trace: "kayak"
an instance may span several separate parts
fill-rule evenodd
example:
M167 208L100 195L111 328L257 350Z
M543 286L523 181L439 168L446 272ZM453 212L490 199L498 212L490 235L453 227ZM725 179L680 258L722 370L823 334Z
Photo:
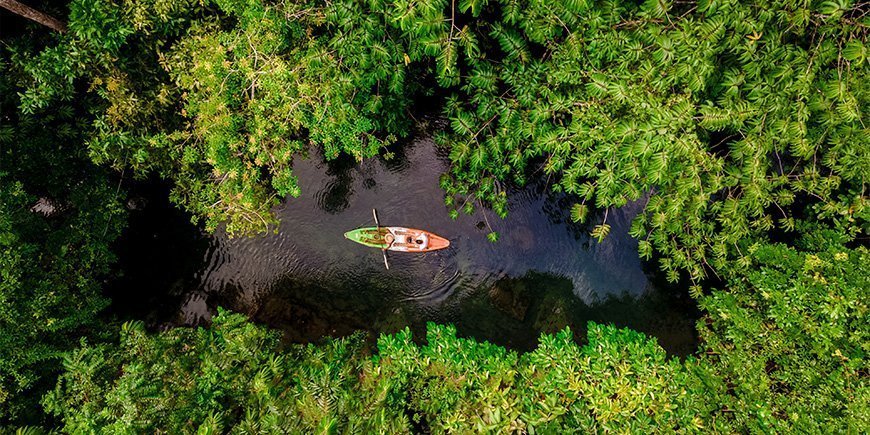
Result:
M346 232L344 236L348 239L367 246L391 251L408 252L428 252L447 248L450 243L447 239L427 231L417 229L400 227L365 227Z

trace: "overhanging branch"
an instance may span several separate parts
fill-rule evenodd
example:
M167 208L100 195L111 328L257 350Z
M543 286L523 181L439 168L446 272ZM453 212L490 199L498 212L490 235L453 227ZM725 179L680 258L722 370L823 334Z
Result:
M67 28L65 23L39 11L14 0L0 0L0 7L8 10L20 16L24 17L62 33L66 32Z

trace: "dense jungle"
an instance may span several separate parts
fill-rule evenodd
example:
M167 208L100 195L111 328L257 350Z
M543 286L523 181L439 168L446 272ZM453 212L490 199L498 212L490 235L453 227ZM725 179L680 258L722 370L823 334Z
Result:
M0 432L22 433L867 433L870 429L870 212L867 189L870 182L870 2L858 0L159 0L0 1ZM343 241L342 232L370 223L372 207L393 224L426 225L452 241L441 253L411 254L382 252ZM222 293L194 292L162 276L204 255L211 266L180 275L221 282ZM194 235L186 246L157 236L168 227ZM656 314L679 319L678 337L651 320ZM158 318L179 303L198 315ZM226 264L259 273L246 285ZM159 220L147 211L160 208L175 220Z

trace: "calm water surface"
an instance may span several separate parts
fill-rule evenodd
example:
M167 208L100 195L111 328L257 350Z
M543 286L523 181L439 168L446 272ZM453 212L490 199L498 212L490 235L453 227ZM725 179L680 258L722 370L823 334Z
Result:
M589 320L634 328L654 336L672 354L687 354L696 346L694 323L699 314L684 289L671 288L651 273L655 270L638 259L635 242L627 233L631 220L643 205L639 202L607 213L612 234L600 245L588 236L589 228L569 222L570 199L547 192L543 182L509 193L510 214L504 221L486 209L450 220L437 180L448 164L430 139L423 137L404 146L393 160L372 159L359 164L349 160L326 162L315 153L293 165L304 195L288 199L275 210L281 223L276 233L252 238L230 238L222 232L209 236L190 224L181 213L155 199L131 199L131 227L119 245L125 277L111 286L116 311L160 327L206 322L218 305L243 312L260 322L284 330L289 341L308 342L327 336L342 336L361 328L375 333L395 331L408 325L420 337L427 321L456 324L460 333L522 350L532 349L541 332L552 332L569 325L581 339ZM381 224L428 229L451 240L449 249L425 254L389 253L391 270L385 270L380 251L345 240L342 233L356 227L373 225L372 208L377 208ZM488 224L502 236L498 244L487 241Z

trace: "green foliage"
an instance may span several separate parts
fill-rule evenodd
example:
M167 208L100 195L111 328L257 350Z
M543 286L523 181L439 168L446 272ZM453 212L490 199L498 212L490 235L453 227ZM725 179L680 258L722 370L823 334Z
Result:
M582 432L665 432L676 429L697 430L706 418L708 405L690 376L691 361L684 365L675 359L668 359L663 351L655 342L634 331L590 324L587 345L580 347L573 345L570 334L566 331L554 336L544 336L538 349L527 355L524 374L525 384L517 395L529 410L527 418L531 426L543 433L570 431L580 427Z
M180 328L158 334L148 334L140 323L129 323L122 327L120 345L85 346L64 359L65 372L54 391L43 399L46 409L62 417L65 431L75 433L99 431L113 433L332 433L338 431L370 433L376 428L390 432L407 431L408 421L399 408L386 406L395 402L389 385L383 383L365 355L361 336L334 341L322 346L295 346L288 351L281 351L278 335L247 322L244 316L220 312L209 329Z
M364 353L360 336L334 341L322 346L295 346L287 352L280 351L279 336L248 322L243 316L220 312L209 329L180 328L154 335L148 334L140 323L128 323L122 328L120 345L85 346L64 359L65 373L54 390L43 401L47 410L63 417L64 431L75 433L99 431L113 433L331 433L342 430L369 434L376 428L390 432L407 431L408 420L399 410L385 406L394 402L389 385L383 384Z
M588 345L579 347L567 330L555 336L543 336L540 349L522 356L491 344L456 337L456 328L429 324L426 345L415 345L408 330L379 338L377 356L366 356L361 335L320 344L282 348L275 334L245 321L245 317L220 311L209 329L177 329L149 335L138 322L123 326L119 345L85 346L64 359L65 372L54 390L42 400L48 410L62 418L65 432L169 432L173 433L216 432L242 433L305 432L402 433L411 432L410 416L436 433L474 431L509 431L548 432L569 430L598 431L610 428L637 431L697 424L700 406L685 385L689 372L678 359L668 359L658 344L635 332L590 324Z
M293 157L307 152L309 142L322 147L328 159L345 152L359 159L375 156L399 135L406 135L410 124L406 113L412 88L406 84L407 56L403 47L388 34L382 10L355 0L328 3L292 2L166 0L155 2L112 0L77 0L70 4L70 33L35 59L18 57L19 64L30 74L30 86L20 107L27 113L56 100L75 97L75 84L85 82L103 101L92 108L96 116L88 146L93 160L117 168L132 167L139 176L154 171L174 181L173 199L193 213L195 219L204 219L209 230L226 221L229 233L264 232L275 222L270 210L283 196L298 196L301 190L291 169Z
M631 432L660 431L680 427L697 428L705 414L703 396L691 396L687 379L690 373L677 359L669 359L655 341L630 330L590 324L587 345L581 347L575 343L568 329L554 336L542 335L539 349L521 356L497 346L456 337L456 328L429 324L427 344L419 349L412 345L407 333L379 340L379 363L385 373L408 372L408 404L433 432L493 432L562 433L567 431L598 432L611 430Z
M864 121L870 93L866 55L867 19L858 4L827 2L701 2L697 6L663 1L631 2L531 2L505 0L487 5L489 20L475 20L466 14L456 21L469 22L477 45L469 53L448 56L455 65L445 70L468 72L460 79L436 69L440 83L450 85L445 112L453 134L439 136L451 150L451 176L442 183L450 196L467 195L500 206L499 190L484 189L495 181L524 182L527 170L538 165L557 181L553 189L574 194L600 208L619 207L650 192L651 198L632 228L632 235L646 241L644 256L650 256L652 247L662 255L661 267L674 280L683 269L695 280L741 256L739 246L745 239L763 237L773 228L792 231L795 215L812 215L856 233L866 224L868 212L865 187L870 171L870 135ZM443 27L440 49L446 51L459 32ZM581 203L572 208L572 219L583 222L587 209ZM607 234L606 222L594 228L593 236L600 240Z
M765 236L772 229L792 231L795 217L814 216L854 233L866 225L868 212L865 187L870 169L870 137L864 120L868 103L867 16L852 2L771 2L705 1L695 5L678 2L568 1L543 3L518 0L448 2L444 0L346 0L324 3L306 1L76 0L70 4L70 33L35 59L16 58L30 76L30 87L22 96L22 110L32 111L56 99L73 98L82 81L102 98L88 145L94 161L163 175L176 182L172 197L212 229L225 222L230 233L265 231L275 222L270 210L284 196L300 194L291 161L315 144L331 159L344 152L361 159L376 155L409 129L407 111L420 83L436 82L446 96L443 112L450 128L437 136L449 148L452 167L441 183L451 201L447 204L473 213L475 203L489 205L502 217L507 214L506 183L524 184L532 169L541 167L558 191L578 196L589 207L619 207L650 194L645 211L635 222L631 233L659 253L666 275L675 279L685 270L695 281L741 257L741 241ZM597 222L594 237L600 241L607 233L606 222ZM586 208L574 208L571 217L583 222Z
M698 324L707 368L713 372L706 380L712 387L710 393L736 427L756 432L792 433L845 432L863 432L870 422L870 388L866 375L870 336L870 308L867 303L870 292L870 251L865 247L850 249L843 246L843 237L832 231L808 233L801 250L781 245L762 245L752 248L752 261L746 268L735 264L729 289L714 291L700 300L700 305L709 315Z
M72 433L375 432L676 432L767 433L866 432L870 419L867 373L869 253L859 242L869 228L866 186L870 172L870 135L865 122L869 96L866 4L847 1L792 2L568 0L548 3L519 0L340 0L335 2L243 0L73 0L69 6L69 31L41 52L24 40L4 41L0 103L0 422L39 422L34 399L51 382L62 354L65 372L42 404ZM429 325L426 345L414 344L409 331L381 337L373 357L359 336L314 346L281 346L276 334L221 312L210 329L178 329L150 335L136 322L123 327L119 344L89 344L65 354L81 336L98 338L98 313L107 304L98 287L113 257L108 248L124 222L116 190L92 161L143 176L152 172L174 181L173 198L212 231L224 222L229 233L264 231L275 223L270 209L283 197L300 195L292 161L316 145L328 157L372 158L409 130L408 111L423 82L440 86L448 128L436 134L453 165L440 179L451 218L487 205L503 218L508 213L506 187L545 172L553 190L575 196L570 219L585 224L591 207L605 210L604 219L588 224L599 242L609 235L606 210L648 197L631 230L645 259L658 255L667 277L675 282L686 271L705 317L698 325L703 349L687 361L670 360L652 339L628 330L590 324L586 345L576 345L569 331L542 337L539 349L523 355L458 336L455 328ZM698 284L710 270L729 284L727 290L706 290ZM769 236L801 235L795 246L769 243Z
M8 421L39 423L41 417L37 402L40 395L54 380L61 354L73 348L81 336L98 336L103 325L96 315L110 302L101 295L101 284L113 259L109 246L118 235L125 222L125 214L119 200L117 186L112 186L105 173L94 166L83 152L81 133L83 129L76 117L76 105L69 104L36 111L31 115L17 114L17 89L13 84L16 72L7 66L5 52L0 52L0 196L0 425Z
M571 211L571 217L573 222L585 223L588 212L588 208L585 204L577 203L572 206Z
M611 228L609 224L603 223L594 227L590 234L599 242L606 238L609 233Z
M188 129L171 133L174 146L183 148L191 177L202 177L198 165L209 164L208 182L177 186L175 197L197 215L207 217L209 227L228 220L230 233L266 229L271 208L282 197L301 193L291 170L293 156L306 152L309 142L322 146L328 159L345 152L359 159L375 156L399 134L405 134L409 126L405 111L409 101L406 94L404 49L389 38L379 13L367 10L367 3L350 0L321 6L299 2L273 6L256 2L219 5L223 11L238 22L230 31L221 30L220 20L210 19L194 26L182 41L174 45L163 65L181 92Z

